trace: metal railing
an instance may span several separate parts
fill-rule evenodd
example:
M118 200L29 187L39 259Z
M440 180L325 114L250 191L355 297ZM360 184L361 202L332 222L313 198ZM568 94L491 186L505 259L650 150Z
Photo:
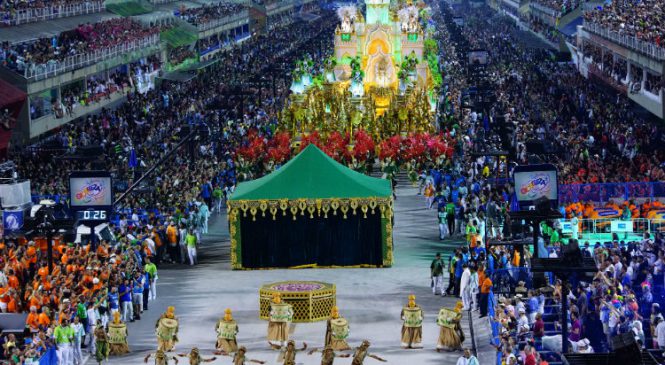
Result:
M561 16L563 15L561 11L560 10L556 10L546 6L536 3L533 3L533 2L528 5L532 8L534 8L541 12L553 17Z
M585 20L583 24L584 29L589 32L612 41L613 42L633 50L644 54L658 60L665 60L665 48L659 46L651 42L641 40L634 36L620 33L620 32L613 31L596 23L590 22Z
M41 7L30 7L26 9L22 9L11 11L0 12L0 17L3 23L7 25L14 26L29 23L75 16L100 12L105 9L104 1L85 1L78 4L56 5Z
M230 24L237 21L248 20L249 16L248 10L244 9L239 13L237 14L211 20L207 22L199 24L196 26L199 32L205 31L216 28L222 26Z
M665 228L663 225L663 220L659 219L635 218L636 219L623 220L619 218L601 218L597 219L580 219L579 221L578 232L581 238L591 234L608 234L612 233L612 222L619 222L631 225L632 228L627 231L634 235L641 235L648 232L651 233L655 233L657 229ZM572 228L570 220L566 219L560 220L564 233L570 233Z
M97 50L93 52L78 54L67 57L61 61L51 60L46 63L40 64L28 64L23 71L24 77L29 80L40 80L56 76L60 74L76 70L88 66L119 56L125 56L130 52L145 49L159 44L160 38L158 33L140 39Z

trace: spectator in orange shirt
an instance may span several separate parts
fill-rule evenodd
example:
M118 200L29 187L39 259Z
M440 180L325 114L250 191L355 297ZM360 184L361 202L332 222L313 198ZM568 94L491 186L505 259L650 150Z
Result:
M178 229L175 225L173 221L170 221L166 229L166 233L168 244L168 254L170 258L171 262L180 261L180 252L178 244L179 240L178 233Z
M45 264L38 269L37 273L41 278L43 282L49 274L48 270L48 266Z
M20 301L17 296L16 292L14 289L10 289L8 294L9 296L9 301L7 304L7 312L10 313L19 313L20 307Z
M10 287L0 287L0 311L5 312L7 311L7 304L9 303L10 299L9 291Z
M8 286L13 289L17 289L20 287L20 283L17 276L14 275L14 271L13 269L9 269L8 282Z
M39 331L39 315L37 312L37 307L33 306L30 307L30 312L27 317L26 320L26 326L30 328L30 331L34 333Z
M49 310L47 306L43 306L39 315L38 320L39 324L43 329L48 327L50 325L51 321L50 314Z
M489 294L491 290L493 284L490 278L487 275L484 279L481 285L480 292L480 318L487 316L488 308Z

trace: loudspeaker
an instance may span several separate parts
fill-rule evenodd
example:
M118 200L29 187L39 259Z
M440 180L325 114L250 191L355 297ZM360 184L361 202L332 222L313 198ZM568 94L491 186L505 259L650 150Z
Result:
M567 265L574 266L581 266L583 259L582 253L579 247L577 240L571 239L567 245L563 246L563 257L564 261Z
M545 287L550 284L545 276L545 273L532 273L532 287L535 288L540 288Z
M541 214L545 214L551 210L551 205L550 200L546 198L548 197L542 196L534 200L535 211Z
M629 348L633 345L637 345L633 332L629 332L619 335L613 336L611 339L612 350L617 351L621 350L625 348Z
M543 143L539 141L535 140L530 140L525 143L526 151L531 154L541 155L545 154L545 149Z
M612 363L638 365L643 364L640 348L636 341L632 330L630 332L616 336L612 338L612 347L615 355Z

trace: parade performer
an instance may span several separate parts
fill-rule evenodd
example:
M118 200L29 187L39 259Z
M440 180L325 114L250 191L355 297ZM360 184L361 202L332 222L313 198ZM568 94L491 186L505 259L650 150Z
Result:
M293 318L293 309L291 305L287 303L282 303L281 296L279 293L274 293L271 305L270 316L268 327L268 334L267 336L269 344L275 349L279 349L283 347L288 340L289 332L289 325Z
M223 354L223 355L228 356L233 356L233 365L246 365L248 362L260 364L265 364L265 361L257 360L253 359L249 359L245 356L247 351L245 347L241 346L234 355L227 354Z
M105 361L108 361L109 351L109 344L107 334L102 325L102 321L97 319L97 323L94 330L95 344L95 357L97 361L100 365Z
M156 332L158 344L158 350L167 352L172 350L178 341L177 335L178 331L178 321L174 313L175 309L173 306L170 306L165 313L162 314L156 324Z
M462 318L462 313L461 311L463 304L459 302L454 310L443 308L442 307L437 318L437 323L440 327L439 337L437 343L437 352L443 351L452 351L461 350L464 339L464 334L461 328L460 322Z
M355 350L352 361L351 365L363 365L366 357L370 357L382 362L386 362L388 361L376 355L369 353L368 350L370 343L368 340L364 340L359 347Z
M224 317L218 321L216 327L217 337L216 348L219 352L226 353L232 353L237 351L238 347L236 337L239 329L237 324L233 318L231 309L226 308Z
M183 357L188 357L189 359L189 364L192 365L200 365L205 362L211 362L216 360L216 357L208 358L210 359L205 359L201 356L198 347L193 347L189 354L178 354L178 356Z
M341 354L339 355L335 353L333 349L330 345L326 345L322 352L321 365L333 365L335 357L346 358L350 357L350 354ZM312 349L308 354L308 355L312 355L314 353L318 351L318 349Z
M422 309L416 305L415 299L415 295L410 295L407 306L402 309L401 318L403 321L403 326L401 332L401 346L406 349L409 348L415 349L416 348L422 348L422 326L423 316Z
M109 324L108 329L108 343L110 348L109 355L123 355L129 353L130 351L127 340L128 333L126 324L121 321L119 312L113 312L113 321Z
M179 363L177 357L173 356L169 356L162 350L160 349L159 348L155 354L155 365L169 365L169 360L173 360L175 364ZM144 359L144 362L147 363L152 354L148 354Z
M283 361L283 365L296 365L295 361L297 352L305 351L307 348L307 344L303 342L303 347L300 349L296 349L294 340L289 340L287 344L285 349L283 349L279 356L278 361Z
M349 334L349 326L347 320L339 315L339 310L337 306L333 306L331 316L327 321L325 340L325 346L331 346L334 351L343 351L351 349L347 343L346 340Z

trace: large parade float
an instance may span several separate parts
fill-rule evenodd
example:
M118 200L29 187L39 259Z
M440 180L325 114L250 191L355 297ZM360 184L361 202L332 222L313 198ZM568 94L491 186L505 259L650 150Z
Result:
M314 144L335 160L358 172L370 174L378 161L384 177L390 178L400 169L406 170L415 182L418 170L428 165L440 166L452 157L453 145L450 136L436 131L435 122L442 79L437 42L431 37L434 27L429 18L429 9L422 2L416 4L386 0L365 0L365 14L356 6L342 6L336 11L341 22L334 33L334 53L317 65L308 54L303 55L294 67L290 100L279 114L278 130L267 137L257 131L250 131L247 144L237 150L237 167L239 181L246 181L272 172L310 144Z
M280 125L282 130L297 138L315 132L326 134L337 131L352 137L357 130L365 130L376 142L395 135L406 136L411 133L433 132L438 93L442 78L439 70L436 41L427 37L427 24L428 12L423 3L419 6L385 0L365 0L365 17L356 6L344 6L337 9L341 23L336 29L334 37L334 54L324 61L324 66L315 71L313 61L306 55L296 65L293 75L291 103L281 112Z

